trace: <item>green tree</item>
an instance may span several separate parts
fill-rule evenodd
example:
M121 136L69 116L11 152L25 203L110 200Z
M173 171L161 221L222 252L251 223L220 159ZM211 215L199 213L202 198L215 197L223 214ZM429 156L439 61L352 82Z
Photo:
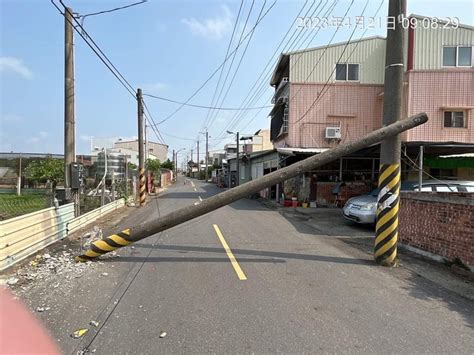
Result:
M45 182L49 179L55 185L64 178L64 159L54 159L49 157L45 159L32 161L25 169L25 173L26 177L32 180L40 182Z
M131 162L128 162L128 167L133 170L136 170L137 169L137 165Z
M146 169L153 172L153 173L158 174L160 171L161 165L159 160L155 159L148 159L146 163Z
M161 166L163 168L172 170L174 169L174 165L173 162L170 161L170 159L166 159L168 160L164 162Z

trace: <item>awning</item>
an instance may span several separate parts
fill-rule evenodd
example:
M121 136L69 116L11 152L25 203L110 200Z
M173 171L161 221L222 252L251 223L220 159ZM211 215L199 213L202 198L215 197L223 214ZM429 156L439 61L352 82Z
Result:
M314 154L318 154L326 151L330 149L328 148L277 148L277 151L282 154L286 155L303 154L311 155Z
M446 156L432 157L424 157L424 164L432 168L450 169L457 168L474 168L474 154L468 153L469 154L450 155Z

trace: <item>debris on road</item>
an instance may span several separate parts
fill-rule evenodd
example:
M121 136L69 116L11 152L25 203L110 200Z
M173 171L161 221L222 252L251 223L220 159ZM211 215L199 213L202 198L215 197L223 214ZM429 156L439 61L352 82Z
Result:
M15 277L12 277L10 278L6 281L7 285L11 286L14 285L18 283L19 279Z
M92 326L97 327L99 326L99 322L97 321L92 320L89 324Z
M71 334L71 337L75 339L80 338L85 335L88 331L87 327L82 329L79 329L75 331Z
M81 244L81 248L85 249L89 248L92 242L102 239L103 236L102 229L95 225L91 231L84 234L80 237ZM88 239L84 242L83 241L84 239Z
M168 332L163 331L161 332L160 333L159 337L162 338L166 337L167 333Z
M41 313L42 312L50 310L50 307L38 307L37 306L36 311Z
M101 273L102 276L106 276L110 275L106 272Z

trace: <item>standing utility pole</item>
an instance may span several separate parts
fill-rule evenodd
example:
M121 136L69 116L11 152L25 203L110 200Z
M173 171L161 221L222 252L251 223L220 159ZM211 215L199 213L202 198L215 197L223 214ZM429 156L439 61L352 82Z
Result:
M398 221L400 182L400 165L401 143L400 134L385 138L381 143L379 181L380 191L378 197L376 232L374 256L377 263L387 266L394 266L397 256ZM383 118L383 126L387 126L397 121L401 120L402 110L403 78L404 69L403 46L404 31L402 21L405 14L405 0L389 0L388 17L395 20L393 29L387 28L386 53L384 95Z
M74 97L75 93L74 74L74 64L73 21L73 12L71 8L66 8L65 11L65 86L64 137L64 186L67 190L71 188L71 164L75 162L75 106ZM75 201L75 194L66 193L66 198L68 202Z
M237 157L236 161L237 165L237 171L236 186L239 186L240 182L240 164L239 160L240 160L239 152L240 148L239 139L239 132L237 132L236 135Z
M21 194L21 190L22 174L21 169L22 171L22 158L20 154L19 161L19 169L18 173L17 190L17 195L20 196Z
M199 153L199 140L198 138L197 145L197 156L198 172L198 180L199 178L200 172L200 168Z
M138 115L138 140L139 162L139 205L144 207L146 198L145 174L144 163L144 118L142 92L140 88L137 91Z
M208 153L209 155L208 148L208 140L209 136L208 135L208 131L206 127L206 133L205 131L206 139L206 146L205 163L205 170L206 168L205 175L205 180L207 183L208 179Z
M418 191L422 191L423 176L423 172L424 166L423 167L424 161L424 146L421 145L419 149L419 158L418 185Z
M174 148L172 154L173 170L172 168L173 172L173 180L177 179L176 178L176 167L175 163L176 159L176 154Z

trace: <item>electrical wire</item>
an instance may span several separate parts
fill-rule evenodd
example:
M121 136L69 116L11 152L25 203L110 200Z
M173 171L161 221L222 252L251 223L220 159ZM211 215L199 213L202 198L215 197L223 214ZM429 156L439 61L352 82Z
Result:
M211 111L213 110L232 111L253 110L255 110L272 107L272 105L269 105L257 107L252 107L241 109L242 108L230 107L225 107L209 106L193 104L182 102L167 98L145 93L142 95L145 96L153 98L160 100L178 104L186 106L204 109L207 109Z
M262 76L270 74L272 70L272 66L266 72L265 70L270 64L277 53L294 24L306 5L306 2L301 9L280 43L277 47L274 53L263 70L259 77L250 90L244 102L246 101L248 105L252 105L258 102L267 89L265 81L262 81L255 91L250 95L253 89L257 84ZM299 37L303 31L299 32L297 36L293 39L294 36L298 30L296 29L282 49L282 52L286 51L290 51L297 46L299 46L303 37ZM245 112L241 113L236 113L227 126L223 129L219 135L221 137L226 130L232 130L238 122L243 120ZM304 17L311 17L315 16L316 11L318 11L317 17L319 16L327 4L327 0L320 9L321 1L309 16L308 15L312 8L315 2L308 8ZM328 16L329 13L332 12L337 4L338 0L335 0L328 8L323 16ZM308 47L319 31L319 28L307 44ZM246 127L257 117L261 110L247 123ZM305 40L310 37L306 36ZM221 140L225 139L224 135ZM270 98L274 95L272 94Z
M252 98L248 101L248 105L253 105L260 100L260 99L267 90L266 81L260 83L259 87L255 92ZM295 48L300 45L301 39L305 37L299 37L302 33L301 29L296 37L290 44L290 42L297 30L295 30L292 36L282 50L282 52L287 51L291 51ZM318 5L309 16L308 14L314 4L314 2L307 11L304 18L308 17L319 16L328 2L326 1L320 9L321 1ZM243 121L246 114L245 112L236 115L231 121L229 130L233 130L236 124ZM330 12L332 12L337 4L338 0L335 0L328 8L323 16L327 17ZM308 47L319 31L320 28L319 28L308 43L307 45ZM220 136L227 130L226 126L221 132ZM272 68L270 68L266 75L270 74ZM296 64L297 63L291 63L291 67ZM318 14L316 16L315 13L319 9ZM256 114L251 121L256 118ZM273 67L279 62L277 61ZM296 62L300 59L299 56ZM273 95L269 96L272 97Z
M285 34L275 50L273 54L268 61L259 76L253 84L249 90L247 95L242 102L241 108L247 105L250 105L250 103L255 96L255 92L258 92L261 87L266 85L261 79L269 73L273 68L268 66L270 65L277 54L281 46L290 32L297 20L300 16L306 5L308 1L306 1L301 8L296 16ZM234 115L229 122L227 126L222 129L218 136L220 136L231 126L233 122L237 120L238 115ZM283 48L285 48L288 44L293 38L298 31L298 29L295 29L292 34ZM315 0L307 10L303 17L309 17L308 15L315 3ZM257 90L253 91L256 86L257 86ZM313 12L311 16L315 13Z
M85 18L90 16L94 16L107 13L113 12L124 9L129 8L133 6L140 5L147 2L147 0L141 0L141 1L127 5L120 7L114 8L109 10L105 10L97 12L78 16L78 18Z
M335 64L333 69L329 75L320 93L317 97L315 101L312 103L308 109L299 119L291 124L295 124L301 121L309 112L324 96L328 90L328 85L335 71L337 66L340 62L348 46L351 42L353 36L358 26L355 26L351 34L340 55L336 64ZM365 31L356 43L348 58L347 57L347 62L352 56L352 55L365 34ZM382 0L374 16L375 17L378 13L384 2L384 0ZM369 0L367 0L362 12L361 17L363 16L367 7Z
M225 59L214 71L201 85L185 102L186 104L194 98L215 75L221 68L234 52L236 52L246 38L248 38L250 35L256 28L263 19L267 16L270 11L275 5L277 1L275 0L272 4L266 11L258 22L249 30L240 43L238 43L234 49ZM181 104L177 109L170 114L164 119L157 123L161 124L167 121L171 118L185 106Z
M165 141L159 131L157 127L156 128L156 123L152 116L150 111L146 103L142 97L142 102L145 109L148 114L148 117L146 114L144 115L148 121L158 140L159 142L160 140L162 144L166 145Z
M65 12L62 12L60 8L56 4L53 0L50 1L56 8L59 12L68 22L72 27L81 37L96 55L109 70L136 101L135 93L134 89L118 70L111 62L108 58L92 39L91 37L79 23L76 18L73 17L73 20L78 24L76 26L67 18ZM66 12L66 7L62 1L60 0L61 5L63 6ZM90 39L94 45L94 46L87 40ZM77 30L78 26L82 31ZM104 59L101 55L102 54L106 59Z
M226 52L224 58L227 58L228 55L232 44L235 33L240 16L243 5L243 0L241 0L240 6L238 12L238 14L235 21L230 40L229 41ZM212 107L214 104L214 102L221 80L224 70L225 66L224 64L221 69L214 93L211 102L210 106ZM209 110L204 121L203 126L203 127L207 125L206 124L209 118L211 111Z
M216 102L218 103L220 99L228 79L234 63L238 51L236 51L233 56L226 75L220 91ZM252 2L249 10L239 38L238 43L240 43L244 34L256 0L252 0ZM211 113L211 118L208 125L211 125L218 113L219 111ZM253 36L253 32L252 32L248 41L246 45L245 50L242 56L244 56L246 51L248 47L249 42ZM221 101L220 106L222 106L225 99L225 96ZM262 12L266 4L266 0L265 1L262 7ZM232 81L229 85L229 89L232 85ZM239 71L237 67L236 72ZM228 89L227 91L226 93L228 93ZM212 118L213 114L214 118Z

